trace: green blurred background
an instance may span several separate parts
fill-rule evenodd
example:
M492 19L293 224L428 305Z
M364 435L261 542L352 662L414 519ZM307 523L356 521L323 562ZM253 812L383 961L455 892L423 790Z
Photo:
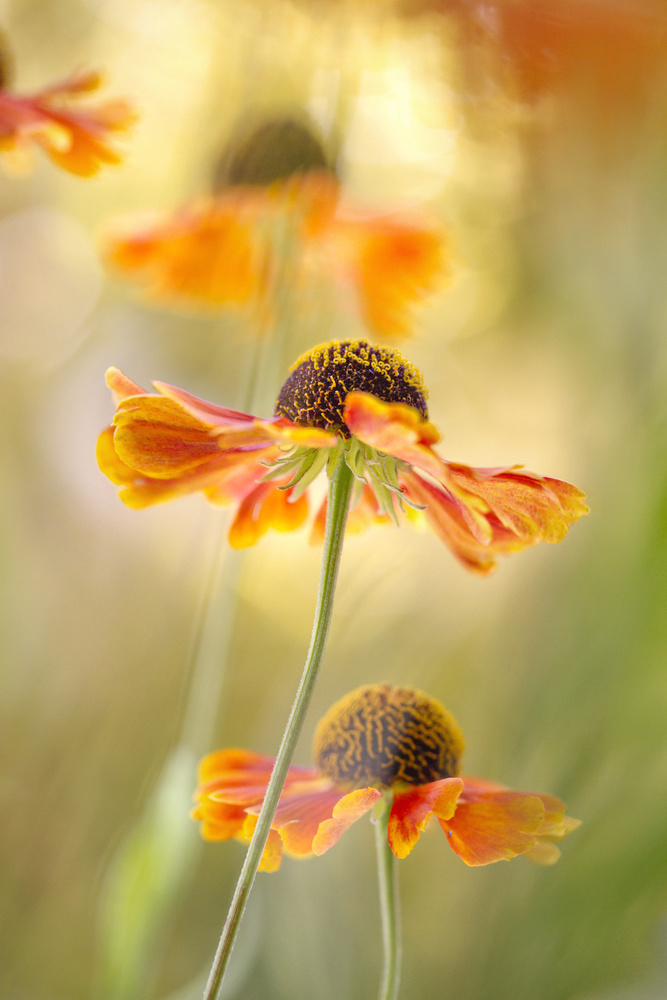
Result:
M123 212L170 209L206 190L227 137L245 117L305 108L339 151L346 193L357 205L434 217L447 232L453 259L451 284L424 303L404 352L424 373L445 456L477 465L516 464L577 483L590 497L591 513L558 547L542 546L504 563L490 579L470 577L430 535L386 528L351 537L346 544L329 649L297 760L308 764L313 724L333 701L360 683L386 680L417 685L445 702L468 738L465 770L524 789L560 794L583 823L554 869L538 869L525 860L468 870L435 827L400 866L404 946L402 997L468 1000L647 1000L665 995L667 936L667 569L667 116L662 66L649 58L664 41L662 8L549 0L535 54L544 73L523 90L512 59L532 59L529 45L505 49L484 38L484 4L288 3L223 0L3 0L0 22L13 52L15 89L29 92L82 66L106 71L109 95L132 98L141 113L124 165L88 182L66 175L38 154L30 174L0 179L1 580L2 602L0 996L9 1000L193 1000L200 995L244 850L238 843L201 845L196 825L185 818L197 754L228 744L275 752L308 643L320 559L304 533L268 537L240 558L224 555L225 514L196 497L142 512L125 509L94 463L94 441L113 413L102 375L114 363L143 385L160 378L225 405L242 407L254 341L244 314L199 315L150 305L102 267L99 236ZM361 821L322 859L285 860L278 875L260 876L235 950L226 997L364 1000L378 990L380 940L373 836ZM583 7L612 19L631 10L640 29L622 32L612 60L627 85L611 89L595 33L574 28L580 61L548 31ZM290 329L280 368L320 339L365 335L357 317L329 315L324 331L303 318ZM190 746L179 751L192 661L210 672L211 736L189 718ZM283 376L266 386L266 415Z

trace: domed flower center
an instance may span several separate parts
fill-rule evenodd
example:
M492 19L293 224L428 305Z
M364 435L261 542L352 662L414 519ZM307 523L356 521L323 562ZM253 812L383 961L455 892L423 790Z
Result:
M363 340L353 341L334 341L321 345L306 353L292 366L289 377L281 389L275 410L276 415L281 415L298 424L338 430L346 437L350 437L343 415L346 395L353 391L367 392L386 402L404 403L417 409L423 417L427 418L426 393L421 374L397 351L390 348L373 346Z
M419 785L457 775L464 746L464 741L457 723L439 702L417 690L382 684L359 688L336 703L317 725L314 741L314 758L320 771L334 782L359 787L374 785L390 787L397 783Z

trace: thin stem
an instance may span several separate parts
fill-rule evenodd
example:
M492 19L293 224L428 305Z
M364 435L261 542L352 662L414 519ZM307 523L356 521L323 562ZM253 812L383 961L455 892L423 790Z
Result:
M389 845L387 831L390 806L387 804L382 814L376 821L376 839L383 946L383 970L379 996L379 1000L396 1000L399 986L401 950L400 937L400 913L396 859Z
M336 582L341 556L353 478L342 454L329 486L327 515L320 581L312 637L303 672L258 819L234 893L204 993L204 1000L215 1000L218 994L240 923L261 859L284 783L312 696L325 650L332 613Z

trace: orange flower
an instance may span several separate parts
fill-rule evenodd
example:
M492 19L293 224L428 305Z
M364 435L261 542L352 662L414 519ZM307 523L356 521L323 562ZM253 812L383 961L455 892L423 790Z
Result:
M464 741L456 721L439 702L417 690L384 684L361 687L338 701L317 725L314 741L315 768L290 766L259 870L275 871L279 866L283 849L292 856L322 855L331 848L352 823L384 800L389 809L388 838L393 854L402 859L410 853L432 816L436 817L455 853L469 866L483 865L524 854L541 864L553 864L561 853L555 844L578 826L580 822L564 815L565 805L552 795L518 792L482 779L458 776ZM250 839L273 766L273 758L240 749L230 749L211 754L201 762L194 818L201 821L201 833L206 840Z
M531 473L517 467L481 469L444 460L431 448L440 436L427 417L424 385L420 373L395 350L358 341L330 342L312 350L297 361L279 394L274 418L263 419L207 403L176 387L155 383L158 394L149 394L113 368L106 377L118 403L114 424L101 434L98 445L98 461L103 472L119 487L122 501L136 509L198 491L214 503L238 505L229 541L236 548L254 544L270 527L285 532L299 527L308 516L307 489L320 471L333 467L342 453L356 480L348 526L353 531L408 515L411 520L424 520L468 569L485 575L495 568L496 558L541 542L559 542L572 523L588 511L581 491L565 482ZM313 538L321 539L326 512L324 504L314 516Z
M592 99L598 111L638 108L637 99L644 101L656 76L664 74L667 19L664 8L648 0L588 0L581 2L558 0L432 0L404 0L405 10L433 9L455 17L459 22L463 52L469 67L487 72L490 53L500 76L506 76L508 68L521 98L531 99L546 93L569 92Z
M120 100L82 109L72 103L88 93L97 90L101 82L100 75L92 72L79 72L30 96L18 96L0 87L0 152L21 156L32 142L41 146L53 161L69 172L86 177L96 174L103 164L118 164L122 158L109 144L112 134L125 131L134 123L136 116L128 103Z
M445 255L441 235L430 228L399 218L356 214L341 204L339 183L334 175L325 171L310 171L265 185L237 185L178 211L170 217L137 227L136 223L108 240L107 258L112 266L144 285L151 297L202 307L253 306L263 320L269 319L287 266L289 276L297 285L311 271L353 286L365 321L378 335L391 336L409 333L409 307L441 281L445 270Z

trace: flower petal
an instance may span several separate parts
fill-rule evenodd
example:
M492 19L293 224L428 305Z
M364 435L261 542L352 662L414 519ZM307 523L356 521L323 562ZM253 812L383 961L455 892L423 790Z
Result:
M386 217L353 215L350 211L339 210L331 223L327 236L339 259L356 285L365 322L381 336L404 336L410 332L408 314L409 307L442 282L446 274L444 246L441 235L432 229Z
M209 797L204 797L192 813L192 818L201 822L200 832L203 839L210 841L225 841L237 836L243 826L247 814L245 808L239 805L220 802Z
M307 500L303 497L294 500L292 491L280 492L283 481L262 482L267 466L281 454L280 443L329 448L336 442L336 436L318 428L301 427L282 417L263 420L244 413L211 404L175 387L156 382L159 394L147 393L116 369L109 369L107 381L118 402L113 428L103 432L98 443L98 462L102 471L116 484L123 487L119 496L130 507L141 508L201 490L211 502L223 504L242 501L232 528L232 544L239 548L252 543L270 527L288 532L301 525L307 514Z
M0 151L11 150L31 141L40 145L55 163L72 173L87 177L95 175L103 164L118 164L122 158L110 145L111 133L127 131L134 123L137 115L126 101L113 101L91 107L81 107L71 102L100 86L101 78L97 73L80 73L29 96L14 95L0 89Z
M447 462L448 475L435 484L413 470L399 473L399 480L409 499L425 508L421 516L467 568L487 575L495 569L497 556L511 554L543 541L553 543L562 540L572 522L587 513L583 493L568 483L510 469L477 469Z
M461 778L447 778L403 791L395 791L388 824L388 838L391 849L397 858L405 858L415 845L426 825L432 813L442 820L449 820L454 814L464 786Z
M270 829L257 871L271 873L279 869L282 858L282 842L280 837L276 831L272 829ZM255 829L258 817L256 815L248 814L245 819L243 826L238 838L244 842L249 843L251 839Z
M343 418L352 435L375 449L423 469L437 477L443 473L443 461L429 447L440 439L440 434L433 424L423 418L417 409L401 403L387 403L368 393L355 391L347 394Z
M321 822L312 844L312 850L315 855L320 856L330 849L338 840L350 825L371 809L381 796L381 792L373 788L363 788L350 792L339 799L333 809L332 818Z
M251 220L243 216L247 207L235 193L218 199L202 199L199 203L178 212L171 218L160 220L146 227L112 235L108 238L107 257L110 264L145 283L150 295L191 304L215 306L244 304L261 295L265 283L267 270L262 261L262 248L256 237Z
M138 395L145 395L146 391L127 377L123 372L114 367L110 367L106 373L106 381L108 386L112 393L116 406L123 400Z
M246 841L250 839L263 801L275 761L273 757L234 748L218 751L205 757L199 766L200 783L196 793L197 805L192 818L202 821L201 833L205 840L228 840L233 837ZM290 827L298 825L295 821L300 819L304 824L303 831L305 837L291 831L286 840L296 854L307 854L307 823L317 800L330 794L331 783L321 777L316 768L293 765L289 768L271 833L262 860L260 871L275 871L279 864L282 851L282 838L276 831L277 822ZM340 797L340 792L335 792L334 801ZM324 813L331 815L331 805Z
M313 790L309 792L303 791L288 790L288 794L281 797L272 826L279 832L286 850L291 854L298 857L307 856L313 852L313 842L321 823L330 819L337 803L344 794L325 779L321 779L321 786L318 790L315 783L310 784Z
M466 864L473 866L484 865L500 860L508 860L528 851L535 846L539 832L545 817L545 805L539 795L505 790L489 790L472 779L465 778L463 791L454 815L448 820L440 819L440 824L447 835L450 846Z
M282 532L286 532L298 529L306 519L308 511L308 502L305 494L292 499L294 490L279 490L274 482L262 482L241 500L229 533L229 542L232 547L239 549L253 545L270 528Z
M517 471L518 467L503 470L474 468L456 463L447 463L453 483L467 494L481 499L501 524L515 534L521 543L521 547L541 541L552 543L560 542L566 534L571 523L588 513L584 494L571 484L560 480L542 476L525 470Z

